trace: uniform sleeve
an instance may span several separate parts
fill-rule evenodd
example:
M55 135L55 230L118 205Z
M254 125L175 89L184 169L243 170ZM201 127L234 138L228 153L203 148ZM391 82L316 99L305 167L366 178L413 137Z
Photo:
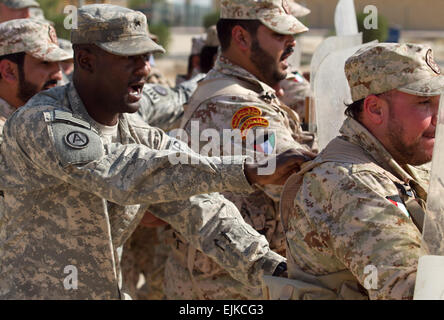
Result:
M157 84L156 85L150 84L145 84L143 91L143 97L141 107L138 112L144 120L145 122L154 127L158 127L166 131L170 130L175 123L180 120L184 112L183 104L187 102L189 97L186 90L182 87L174 89Z
M369 171L363 171L352 173L338 171L331 167L327 169L320 167L315 169L304 177L304 184L298 199L298 205L316 231L309 233L303 234L305 243L313 250L319 252L326 252L332 249L332 255L351 271L363 287L367 289L371 299L409 299L413 298L418 258L426 253L421 247L421 236L419 231L406 213L388 199L399 195L396 187L385 175Z
M252 192L252 188L249 184L243 172L244 158L240 157L227 159L202 157L187 150L176 149L174 141L169 139L166 143L168 150L155 150L142 145L134 144L122 145L118 144L102 145L99 137L93 132L67 120L55 122L51 119L51 112L42 112L39 107L28 109L13 116L5 128L5 145L2 147L12 155L6 158L6 165L14 174L4 184L6 189L8 184L19 184L23 181L33 181L28 184L19 186L23 190L29 188L44 187L49 181L53 181L55 176L59 180L82 188L102 198L121 205L144 204L153 204L185 199L193 195L218 191ZM29 179L28 172L32 172L33 179ZM14 161L19 158L24 161Z
M267 240L244 221L236 206L221 195L213 193L195 196L186 201L170 202L165 204L152 206L148 209L155 215L160 217L169 223L195 247L213 259L236 279L250 286L262 286L262 274L271 275L279 263L285 261L283 257L270 250Z

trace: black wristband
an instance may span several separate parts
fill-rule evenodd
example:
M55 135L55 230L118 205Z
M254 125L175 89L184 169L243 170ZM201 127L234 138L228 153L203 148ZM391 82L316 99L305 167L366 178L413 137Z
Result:
M279 263L272 275L273 276L279 277L281 275L286 271L287 271L287 266L286 262L283 262Z

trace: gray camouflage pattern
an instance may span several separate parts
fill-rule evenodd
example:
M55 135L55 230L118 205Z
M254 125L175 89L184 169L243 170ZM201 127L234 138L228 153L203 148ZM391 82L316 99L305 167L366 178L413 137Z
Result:
M15 110L9 103L4 100L5 99L0 98L0 144L2 143L3 139L3 128L5 124L6 121L9 117Z
M71 30L71 42L74 44L94 44L106 51L115 55L128 56L159 52L165 53L165 49L152 40L148 31L148 26L146 17L143 13L119 6L107 4L94 4L82 6L78 10L78 27Z
M168 137L162 130L147 126L136 114L122 114L119 120L120 139L122 143L103 144L98 130L87 113L72 83L39 93L9 118L4 126L4 140L1 146L0 167L1 179L0 188L4 193L0 224L0 299L119 299L121 284L119 261L123 244L136 227L149 205L150 211L176 228L198 248L229 269L236 278L247 283L261 283L262 272L272 272L281 258L270 251L265 239L242 222L239 213L229 211L207 213L200 204L212 198L210 194L188 198L194 194L217 191L253 192L243 173L243 159L237 159L240 164L222 164L220 158L200 158L200 165L171 164L167 155L183 152L196 157L184 144ZM78 290L66 290L64 284L66 266L75 266L78 271ZM89 142L82 146L69 138L75 132L83 144L88 136ZM226 239L244 239L234 244ZM187 209L186 213L178 211L177 207ZM215 247L216 241L223 249Z
M428 253L421 245L421 233L410 218L399 208L386 198L399 195L399 191L393 182L410 184L420 199L426 200L429 181L428 165L417 167L410 166L400 167L374 136L360 124L348 117L341 128L341 137L346 140L361 147L364 152L369 155L375 162L358 164L325 162L304 175L302 186L294 198L294 208L288 217L289 229L286 235L289 245L288 255L302 271L318 276L332 274L336 272L347 271L355 278L355 284L365 287L365 282L369 272L364 269L371 264L377 268L377 287L366 290L370 299L412 299L414 290L418 258ZM289 277L292 278L292 268L289 267Z
M383 93L395 89L414 95L425 96L431 96L440 95L444 87L444 78L441 74L440 66L434 61L432 49L426 46L417 44L379 43L360 49L351 57L346 61L345 68L345 72L351 91L353 102L363 99L369 95Z

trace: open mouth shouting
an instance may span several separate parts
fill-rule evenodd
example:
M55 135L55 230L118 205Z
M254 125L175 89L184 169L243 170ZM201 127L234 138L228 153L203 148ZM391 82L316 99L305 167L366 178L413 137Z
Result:
M142 92L145 82L143 81L137 81L139 82L134 82L129 85L128 88L128 99L130 103L134 103L139 101L142 97Z

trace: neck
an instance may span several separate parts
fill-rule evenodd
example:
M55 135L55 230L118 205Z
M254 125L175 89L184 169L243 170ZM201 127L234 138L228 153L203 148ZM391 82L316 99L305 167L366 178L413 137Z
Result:
M242 52L232 47L231 47L224 52L223 51L223 56L230 60L232 63L241 67L250 73L254 76L261 81L265 83L265 79L262 78L261 74L258 69L251 61L247 56L245 52Z
M1 98L6 101L9 105L16 109L17 109L25 104L26 102L21 101L17 96L17 89L15 89L9 86L4 85L0 83L0 98Z
M107 107L104 102L99 95L95 92L94 88L94 84L89 81L83 81L74 75L73 82L78 94L88 113L95 121L103 125L109 126L113 126L117 124L119 117L118 113L103 112L103 110L113 110Z

